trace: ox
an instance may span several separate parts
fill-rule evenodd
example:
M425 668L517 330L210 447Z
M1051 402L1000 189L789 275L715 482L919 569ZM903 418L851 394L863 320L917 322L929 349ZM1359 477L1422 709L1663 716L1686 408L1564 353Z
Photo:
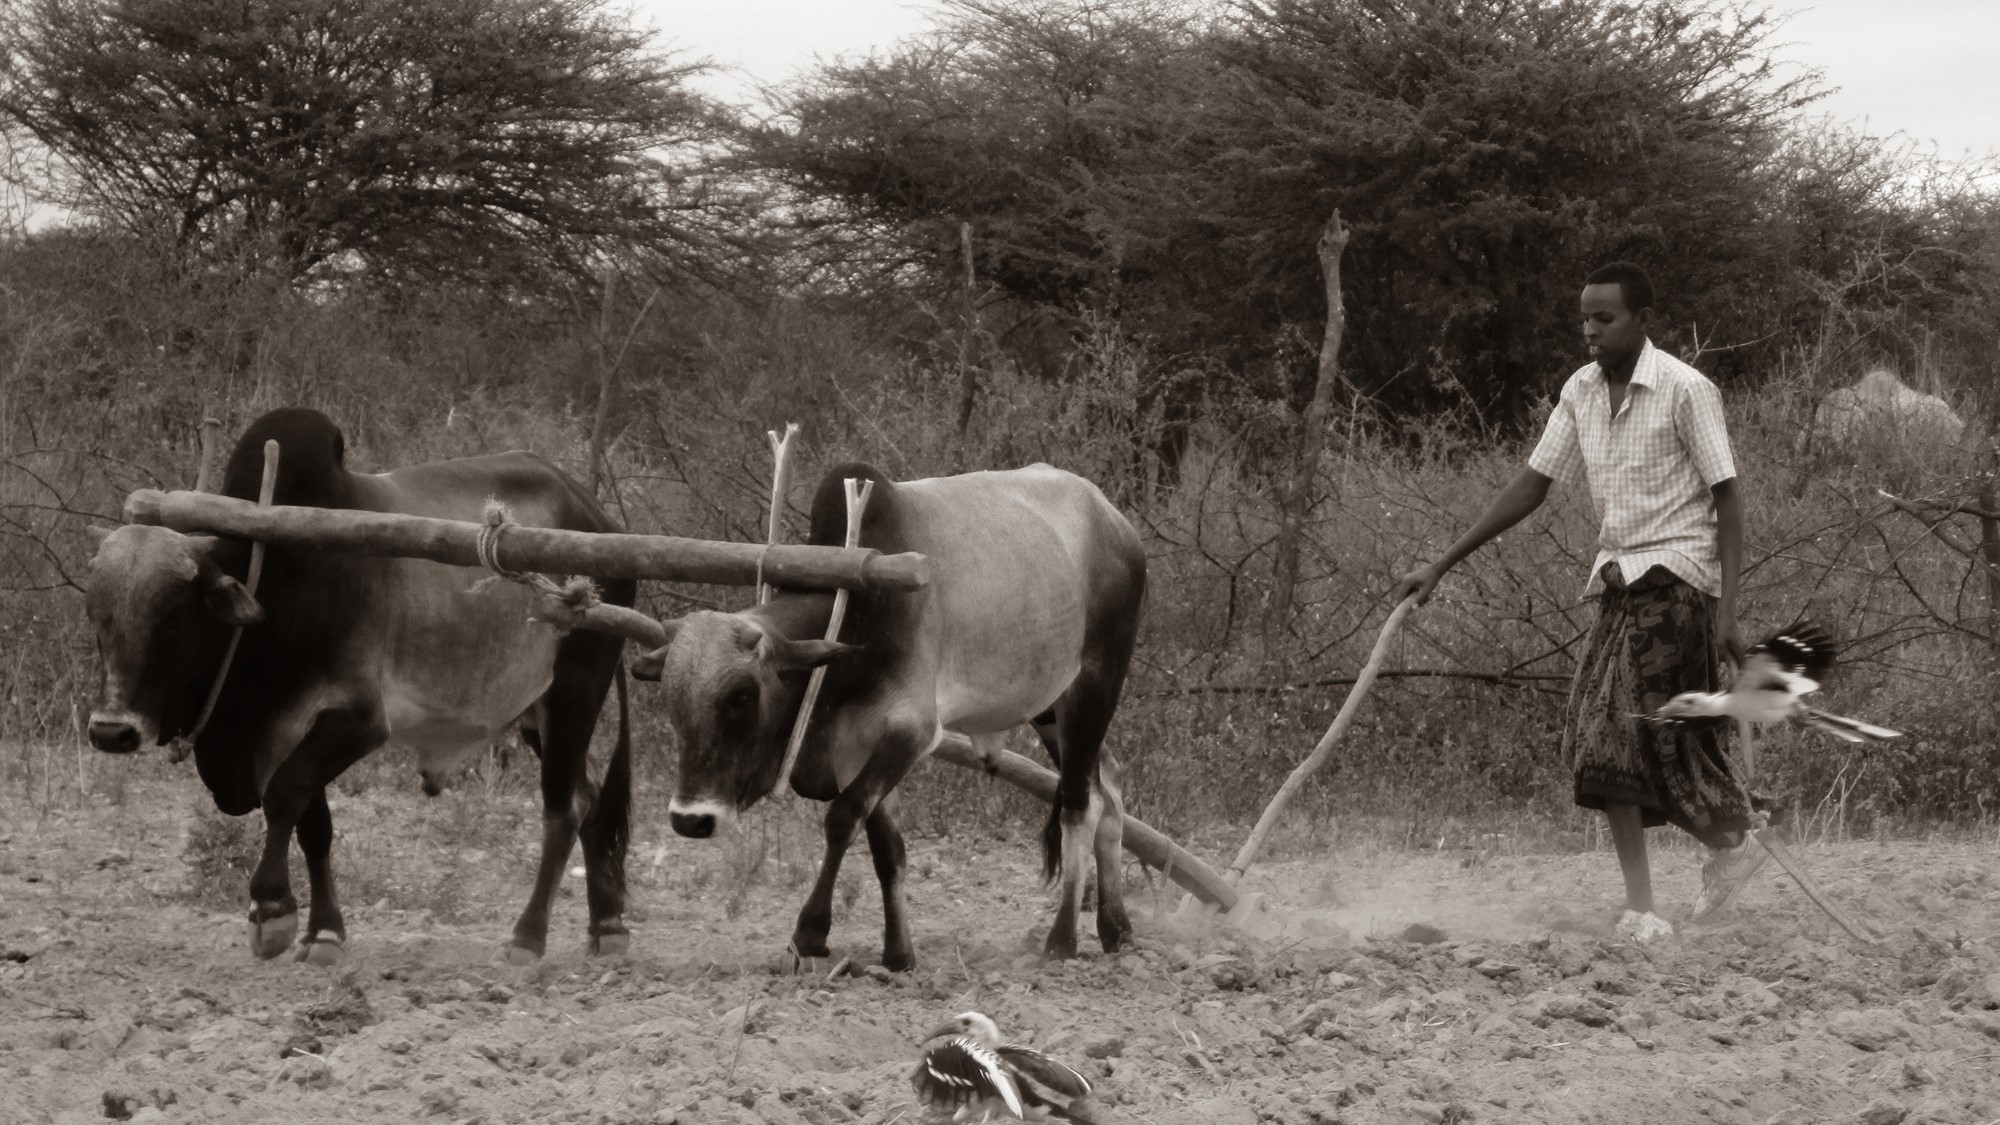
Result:
M1136 533L1092 483L1046 465L892 484L864 464L831 469L812 503L810 542L827 546L845 541L844 478L873 479L860 542L885 552L921 551L933 561L933 582L918 591L853 593L841 643L823 641L833 597L821 592L783 591L763 605L735 613L697 612L668 624L669 644L634 661L635 677L663 680L667 715L680 743L680 768L669 820L681 836L706 837L774 789L809 669L825 663L829 670L790 784L797 794L826 803L824 863L791 937L795 957L825 957L837 871L859 827L864 827L884 900L884 966L899 972L915 964L902 888L906 851L887 798L904 775L950 731L965 735L990 755L1006 730L1031 722L1059 768L1059 794L1043 835L1044 877L1060 876L1060 908L1045 945L1050 956L1074 957L1087 860L1094 850L1098 880L1097 930L1104 949L1115 950L1131 932L1120 894L1121 802L1114 761L1100 749L1120 694L1138 624L1147 566Z
M629 940L622 920L631 766L619 639L599 634L559 635L528 620L530 592L511 582L470 593L481 572L423 561L269 547L257 597L245 591L248 543L148 526L124 526L103 534L90 568L86 601L104 664L100 698L90 717L89 739L99 750L120 753L187 734L216 678L232 628L244 628L213 713L193 744L199 773L222 812L240 816L262 805L266 844L250 883L252 952L269 959L290 947L298 925L287 860L294 830L306 860L311 906L298 959L326 965L342 959L346 935L328 859L333 828L324 788L349 766L389 740L414 750L427 783L516 722L541 761L543 846L534 888L513 932L509 960L530 961L544 952L551 897L580 831L584 847L592 952L620 952ZM283 408L252 423L228 460L224 492L255 499L266 439L281 443L275 503L477 520L488 496L505 501L521 523L585 531L616 531L616 526L576 483L542 459L520 452L432 463L374 475L346 471L342 433L317 411ZM600 782L591 781L585 759L613 676L619 680L619 733ZM606 583L605 600L630 606L635 583Z

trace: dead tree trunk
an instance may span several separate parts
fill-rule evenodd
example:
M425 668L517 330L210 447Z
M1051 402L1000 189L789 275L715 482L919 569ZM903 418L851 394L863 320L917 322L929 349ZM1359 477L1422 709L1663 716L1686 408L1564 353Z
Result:
M1280 523L1273 564L1273 588L1265 619L1266 653L1273 656L1280 652L1282 637L1292 618L1299 574L1300 545L1305 522L1314 506L1316 473L1325 442L1326 421L1339 378L1338 355L1344 328L1344 314L1340 286L1340 261L1350 234L1335 211L1319 238L1318 253L1326 289L1327 316L1313 392L1299 424L1296 456L1291 480L1280 492Z
M645 318L658 299L661 289L655 285L632 319L616 352L610 350L611 316L615 282L615 275L608 266L603 273L603 301L598 329L599 381L599 397L591 437L589 487L593 496L599 495L600 483L609 467L604 451L612 406L617 390L617 375L624 358ZM623 519L623 501L617 494L615 480L613 490Z
M961 439L967 433L973 412L977 390L977 371L972 359L977 325L974 261L970 222L961 222L959 228L964 274L960 331L958 345L959 395L957 415L957 433Z
M610 416L614 365L611 357L610 326L615 287L616 273L607 266L602 272L603 291L597 335L597 349L599 365L599 396L592 430L590 448L589 489L593 497L598 495L603 465L605 434Z
M1978 495L1980 519L1982 557L1985 567L1989 638L1995 645L2000 645L2000 517L2000 475L2000 439L1996 439L1989 453L1989 466Z

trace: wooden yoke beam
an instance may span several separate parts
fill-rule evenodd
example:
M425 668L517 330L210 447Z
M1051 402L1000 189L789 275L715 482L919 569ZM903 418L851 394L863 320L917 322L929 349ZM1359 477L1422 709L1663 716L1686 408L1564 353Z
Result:
M497 551L510 571L750 586L756 583L760 564L764 579L776 585L807 589L920 589L930 581L930 560L916 553L885 555L872 549L798 545L764 545L661 536L590 533L509 524ZM179 531L225 534L272 544L382 556L414 557L457 566L479 567L479 523L369 511L288 506L260 507L244 500L196 492L143 489L130 494L123 509L126 522L163 526Z

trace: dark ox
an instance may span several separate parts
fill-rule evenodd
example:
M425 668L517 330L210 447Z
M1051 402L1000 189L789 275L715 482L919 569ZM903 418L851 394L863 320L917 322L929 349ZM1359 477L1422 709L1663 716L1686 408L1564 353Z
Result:
M389 740L413 749L427 782L516 722L540 759L544 809L541 859L532 894L514 929L509 959L530 961L545 950L550 900L580 830L587 872L590 946L596 952L620 952L628 941L622 918L631 772L619 640L602 634L558 634L528 621L529 593L508 581L469 593L484 572L423 561L270 547L254 600L242 585L250 549L245 541L128 525L104 534L91 565L86 601L104 664L100 697L88 734L99 750L124 753L186 734L195 723L234 626L245 627L212 717L194 743L198 771L222 812L238 816L262 806L267 827L265 848L250 882L252 950L269 959L292 945L298 910L289 884L288 853L294 830L306 860L312 900L299 960L339 961L346 937L328 858L333 829L324 787L352 764ZM281 443L275 503L478 520L487 497L499 497L521 523L586 531L618 529L577 484L539 457L513 453L440 462L373 475L345 471L342 433L317 411L284 408L252 423L229 460L223 491L238 498L256 498L266 438ZM620 731L599 784L586 773L588 747L613 675L620 683ZM629 606L633 582L606 583L604 599Z
M1059 796L1044 833L1044 876L1060 875L1060 906L1045 946L1053 956L1073 957L1087 861L1094 849L1098 879L1097 929L1104 949L1114 951L1130 933L1120 888L1122 809L1114 762L1100 750L1121 690L1138 623L1145 582L1145 557L1133 529L1091 482L1045 465L893 484L863 464L830 470L813 501L811 543L839 545L846 531L842 478L875 479L860 542L885 552L920 551L933 561L933 582L924 591L854 593L839 645L823 642L833 595L791 591L739 613L698 612L669 624L670 643L634 662L634 675L663 681L667 713L681 745L678 787L670 807L671 824L682 836L705 837L773 790L810 667L826 663L829 670L790 784L799 795L827 803L825 858L791 940L796 956L825 957L837 871L857 829L864 825L885 905L884 965L897 971L914 963L902 888L906 850L887 801L896 784L952 730L992 753L1005 730L1031 722L1060 769Z

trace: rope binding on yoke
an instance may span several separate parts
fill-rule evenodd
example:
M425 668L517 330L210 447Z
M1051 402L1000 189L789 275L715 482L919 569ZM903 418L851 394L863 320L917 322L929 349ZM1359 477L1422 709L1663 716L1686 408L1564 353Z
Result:
M505 534L518 524L510 508L503 501L489 497L484 506L476 547L479 562L492 573L473 584L468 591L477 595L503 579L519 584L542 596L544 601L536 618L566 631L581 625L583 614L601 603L601 594L595 582L589 576L573 575L559 583L545 574L510 569L501 561L500 546Z

